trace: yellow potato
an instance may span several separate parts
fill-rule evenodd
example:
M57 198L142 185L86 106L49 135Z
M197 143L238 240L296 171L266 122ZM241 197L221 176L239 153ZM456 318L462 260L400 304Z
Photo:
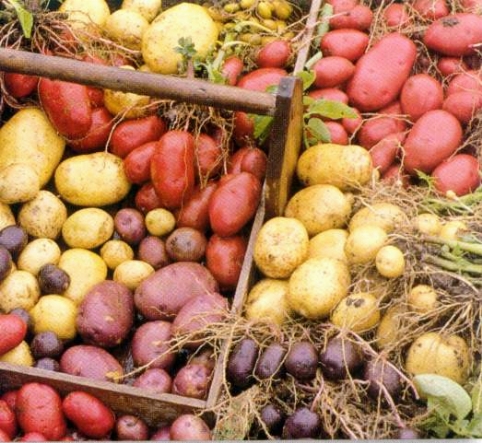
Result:
M350 231L349 235L346 241L345 248L345 252L350 264L367 264L375 260L378 252L385 244L388 238L388 234L380 227L375 225L362 225Z
M8 226L15 225L16 223L15 217L12 211L10 206L7 204L0 202L0 230Z
M381 315L378 305L378 300L372 293L362 292L349 295L340 301L331 314L330 319L333 324L341 328L347 328L357 333L363 333L373 328L379 323Z
M445 336L437 332L426 332L421 335L412 343L407 352L405 363L405 369L413 375L429 373L436 374L447 377L460 384L464 384L469 375L471 363L470 350L466 342L462 337L455 335Z
M395 278L399 277L403 275L405 271L405 260L403 252L397 247L392 245L385 245L380 248L376 255L375 259L375 263L377 271L383 276L387 278Z
M37 280L35 276L29 272L22 270L13 270L0 284L0 310L7 313L16 308L20 308L28 310L36 304L40 296L40 288Z
M113 40L128 48L135 50L140 50L141 48L142 35L148 27L149 23L141 13L134 10L120 9L111 14L107 20L104 28L108 36Z
M191 3L184 2L165 10L157 16L144 33L142 41L142 55L145 62L153 72L158 72L164 74L176 74L183 56L176 51L180 38L189 39L194 44L196 55L200 60L204 59L215 46L218 38L219 29L204 7Z
M122 240L117 239L109 240L103 244L100 250L100 255L107 265L109 269L114 270L118 266L125 261L134 259L134 252L132 248L129 244Z
M406 309L400 305L394 305L389 307L383 316L382 316L377 328L376 335L376 340L377 346L381 349L383 349L396 346L399 341L401 332L401 327L403 323L403 316L406 312Z
M128 180L124 171L122 159L108 152L96 152L96 153L73 156L61 162L58 167L55 173L55 185L62 199L72 204L80 206L95 207L104 206L116 203L125 198L131 188L131 184Z
M32 199L37 195L40 190L40 180L37 171L30 165L26 163L14 163L0 170L0 202L8 204L22 203Z
M138 287L141 282L155 271L153 267L146 262L139 260L131 259L133 260L127 260L118 265L115 269L113 275L113 280L122 283L126 286L133 291Z
M2 362L29 367L34 365L34 359L31 352L30 347L26 341L22 341L20 344L6 353L0 356L0 361Z
M27 163L37 172L40 180L40 187L45 186L52 176L64 153L66 141L60 136L52 125L44 112L40 109L36 107L19 109L0 129L0 170L12 164L19 163Z
M468 227L467 227L466 223L460 220L449 220L443 224L438 234L441 239L448 240L459 240L461 236L468 231Z
M33 240L27 244L20 254L17 261L18 269L27 271L36 276L43 265L48 264L57 264L61 255L61 250L58 244L54 240L47 238L39 238Z
M145 216L145 223L147 231L152 235L161 237L167 235L173 231L176 225L176 219L172 212L164 208L155 208L155 209L148 211Z
M72 248L94 249L102 245L111 238L114 232L114 219L108 212L100 208L91 207L93 208L83 208L72 213L65 222L62 228L62 235L63 239L68 246Z
M94 26L103 27L110 14L109 4L104 0L64 0L58 10L68 14L69 25L75 29L84 28L90 28Z
M344 227L348 221L352 207L350 201L343 192L333 185L321 184L306 187L295 193L289 200L286 206L284 216L295 218L301 221L307 230L310 237L329 229Z
M437 214L427 213L422 213L417 216L414 221L414 224L417 231L423 234L434 236L438 235L440 233L442 226L442 222L440 218Z
M355 213L350 220L349 225L349 230L352 230L361 225L375 225L380 227L388 233L392 232L399 227L408 223L408 218L402 209L397 205L387 202L378 202L362 208Z
M65 340L73 339L76 334L76 325L77 307L75 303L65 296L53 294L49 294L41 297L37 303L29 312L32 319L34 333L37 334L42 332L51 331L55 333L60 339Z
M259 270L267 277L278 279L284 279L289 277L292 273L308 256L309 239L308 234L303 224L297 219L286 217L274 217L266 222L261 228L255 241L253 256L254 261Z
M316 235L310 239L309 246L309 258L318 257L332 257L343 261L347 261L347 258L344 249L347 237L348 237L348 231L344 229L329 229Z
M162 5L162 0L123 0L121 5L121 9L133 10L142 14L147 21L150 22L160 13Z
M248 294L245 306L245 317L249 320L254 320L273 323L281 326L291 314L291 311L286 300L288 289L288 281L276 279L264 278L257 282L250 290Z
M63 295L71 299L77 305L79 305L87 293L94 284L104 281L107 277L107 266L100 256L94 252L86 249L74 248L63 252L58 263L58 267L66 272L70 278L70 283L68 288L64 291Z
M19 225L23 227L30 236L40 238L44 238L57 239L61 232L62 227L67 218L67 209L63 201L53 193L47 190L41 190L35 198L23 204L20 209L18 217Z
M343 298L347 296L351 280L350 272L348 266L342 261L332 258L311 258L307 260L295 269L289 279L289 288L287 296L287 300L288 304L293 311L309 319L321 319L329 316L331 311Z
M368 150L358 145L342 145L331 143L321 143L310 147L304 151L298 159L296 172L301 183L306 186L318 184L328 184L333 185L344 191L358 189L368 183L372 177L373 167L371 156Z
M429 285L420 284L415 286L411 289L407 295L407 303L410 308L414 311L421 314L426 314L434 311L438 304L438 295L434 288Z

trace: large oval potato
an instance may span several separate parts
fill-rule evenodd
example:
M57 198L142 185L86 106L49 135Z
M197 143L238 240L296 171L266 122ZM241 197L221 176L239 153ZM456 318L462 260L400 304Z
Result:
M64 153L66 143L64 139L58 134L46 115L40 108L34 107L19 109L0 129L0 170L12 164L19 163L26 163L33 167L38 174L40 181L40 187L42 187L49 181L60 161Z
M81 209L74 212L66 219L62 227L62 238L69 247L74 248L94 249L102 245L110 239L114 232L114 219L108 212L100 208L91 207Z
M219 31L217 26L204 7L191 3L184 2L167 9L157 16L143 35L142 44L142 56L151 71L166 74L176 74L180 63L182 59L182 55L176 51L181 38L190 39L195 46L196 54L199 58L203 59L215 45L218 37Z
M333 185L344 191L360 188L368 183L372 177L373 167L371 156L368 150L358 145L341 145L333 143L321 143L310 147L303 152L299 158L297 164L297 175L302 184L306 186L317 184L328 184Z
M294 194L289 200L285 209L285 216L295 218L301 221L307 230L310 237L328 229L339 228L343 228L347 223L351 212L352 206L351 202L343 192L338 188L332 185L326 184L317 184L302 189Z
M80 155L68 158L60 163L55 172L55 185L62 199L74 205L98 207L116 203L123 199L129 192L131 185L126 176L124 171L122 159L108 152L96 152L96 153Z

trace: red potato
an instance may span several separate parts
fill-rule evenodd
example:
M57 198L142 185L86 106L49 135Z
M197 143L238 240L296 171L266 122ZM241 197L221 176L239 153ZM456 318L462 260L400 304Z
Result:
M231 291L236 289L247 248L247 241L245 237L241 235L229 237L221 237L214 234L209 238L206 250L206 265L218 282L220 286L221 290L227 290Z
M441 108L444 100L444 93L442 84L438 80L426 73L422 73L410 76L404 84L400 94L400 101L402 113L407 114L410 119L414 122L428 111Z
M190 197L185 202L177 214L177 227L190 227L198 230L201 232L206 232L210 226L209 215L209 203L214 192L218 186L218 181L209 181L205 186L197 185Z
M408 78L417 56L417 49L412 40L398 33L394 32L384 36L357 61L354 74L348 84L346 91L350 99L350 103L361 112L376 111L388 105L397 98L405 82Z
M385 174L390 167L395 161L401 149L401 146L406 136L405 132L400 132L387 136L374 145L370 150L370 154L372 159L373 167L377 169L382 175Z
M342 90L338 88L323 88L319 89L315 89L311 90L307 93L308 97L313 98L311 99L317 100L322 99L335 101L343 103L348 104L349 99L346 93Z
M24 98L29 96L34 93L37 88L39 77L26 74L10 72L5 72L3 75L4 84L7 92L15 98Z
M137 191L134 198L134 203L136 208L140 211L145 214L151 210L156 208L160 208L162 205L160 200L151 181L149 181L143 184Z
M383 10L383 17L388 27L399 27L408 25L410 23L411 19L405 4L397 3L389 3Z
M38 93L41 104L49 119L53 125L60 134L68 139L78 139L84 137L91 127L92 121L92 109L88 92L87 86L58 80L53 80L46 78L40 78L38 85Z
M157 236L152 235L148 235L142 239L138 246L137 253L139 259L149 264L156 270L170 263L170 260L167 254L165 243L165 240Z
M234 114L234 121L233 138L238 145L243 145L254 141L254 120L250 117L248 113L241 111L236 111Z
M8 442L12 441L12 440L6 432L0 429L0 441L3 442Z
M124 171L128 180L132 183L137 184L142 184L147 182L150 180L151 172L151 160L157 146L157 141L152 141L143 144L131 151L123 160Z
M325 121L325 125L329 132L330 136L330 142L342 145L349 145L349 137L347 131L341 123L333 121Z
M418 169L425 173L430 173L435 167L454 153L460 145L462 140L463 132L460 122L451 114L444 110L434 110L428 112L418 119L408 134L403 147L403 165L406 172L412 175L416 175Z
M236 56L229 56L223 63L221 70L222 75L226 78L226 84L231 86L235 86L238 81L241 74L244 68L244 64L242 59Z
M211 136L205 133L200 133L195 139L194 145L195 147L195 157L197 166L201 180L205 180L214 177L220 172L223 165L223 155L222 146Z
M236 174L242 172L249 172L256 176L260 181L264 180L267 167L268 158L266 153L258 147L245 146L235 151L229 159L228 168L227 170L228 174Z
M115 433L117 440L124 441L144 441L148 440L149 434L149 428L145 421L134 415L126 414L121 416L116 419L115 428Z
M75 426L81 433L90 438L97 439L103 439L108 437L114 428L115 424L115 415L111 408L96 397L86 392L80 391L72 391L62 400L62 410L65 415Z
M341 12L349 10L359 4L359 0L327 0L326 3L332 5L334 14L337 14Z
M0 430L4 432L8 435L9 439L13 440L17 433L17 421L14 410L10 408L6 401L0 399Z
M357 115L358 116L354 118L350 118L346 117L341 119L341 122L343 126L349 135L352 135L360 129L363 123L363 118L359 111L355 108L352 107L352 109Z
M329 20L330 29L344 29L349 28L364 31L369 29L373 20L373 11L366 5L359 4L344 12L334 14Z
M16 399L18 391L17 389L12 389L3 393L0 397L1 400L5 401L9 408L15 411L15 407Z
M432 20L436 20L446 16L449 14L450 10L445 0L415 0L412 5L413 9L419 13L424 19Z
M210 225L214 233L224 237L228 237L239 233L244 226L251 220L256 212L261 198L262 188L262 183L257 177L250 173L246 172L242 172L228 177L222 182L214 192L209 203L209 215Z
M275 39L262 46L255 56L255 63L260 68L285 68L292 54L292 49L290 44L287 40L281 39Z
M173 380L173 384L172 393L174 394L191 398L204 399L207 397L211 381L211 375L212 371L206 366L201 364L196 364L188 363L178 371Z
M170 427L170 436L171 440L180 441L207 441L212 440L212 433L208 426L201 417L193 414L183 414L174 420Z
M437 62L437 68L442 76L446 77L454 75L454 74L461 73L469 69L463 58L446 56L444 57L440 57Z
M472 13L457 13L448 15L431 23L426 30L423 37L423 42L429 49L442 55L459 57L474 54L478 44L482 43L482 16Z
M116 126L113 130L109 145L110 152L124 159L131 151L145 143L152 141L157 141L166 131L166 124L163 119L154 114L136 119L131 119L123 121Z
M56 390L50 386L43 383L35 382L28 382L21 387L18 391L15 411L20 429L25 433L34 432L38 432L42 434L49 440L57 441L66 435L67 425L62 409L62 399Z
M460 0L460 3L464 11L469 12L471 12L479 14L482 12L482 0Z
M280 68L259 68L254 70L253 70L241 77L238 82L236 86L243 88L256 91L265 92L269 88L273 86L277 86L282 78L288 75L287 70Z
M2 331L0 338L0 355L2 355L13 349L21 343L25 339L27 332L27 323L17 315L13 314L0 314L0 331Z
M435 188L439 192L445 195L449 191L453 191L458 197L473 192L480 184L480 165L478 161L474 156L467 154L457 154L440 163L433 171L431 175L434 179Z
M97 88L92 86L88 86L88 92L90 99L92 107L100 107L104 105L104 90L101 88ZM85 55L82 59L82 61L88 62L101 65L107 66L109 64L105 60L95 55L89 55Z
M324 34L320 42L320 48L324 56L337 56L345 58L352 62L356 61L364 54L369 42L369 37L367 33L356 29L344 28L340 29L332 30Z
M72 150L79 153L87 153L102 150L104 149L113 127L113 119L111 114L105 107L101 106L102 107L97 107L92 110L92 122L90 127L86 134L80 139L72 140L68 143Z
M161 368L149 368L134 380L133 386L138 387L142 389L147 389L151 392L158 393L170 393L172 389L172 378L170 374L165 370Z
M442 108L455 116L459 120L462 125L467 125L478 111L482 108L482 92L459 91L451 94L444 100Z
M312 69L313 69L315 76L314 86L318 88L330 88L344 85L353 75L355 71L355 66L352 62L345 58L337 56L328 56L322 58L315 63Z
M482 77L478 71L474 70L468 70L455 75L452 77L447 87L446 94L448 96L454 93L462 91L470 92L475 93L482 93Z
M166 426L162 426L153 433L150 438L151 441L169 441L171 440L170 433L170 425L164 425Z
M48 440L44 434L37 432L27 432L17 441L27 442L31 442L48 441ZM61 440L64 441L66 437L65 437Z
M194 138L191 133L181 130L172 130L167 132L160 138L155 151L151 159L151 179L156 192L159 197L162 206L168 209L175 209L181 207L184 202L192 194L196 180L195 165L195 145Z
M404 188L408 188L410 184L410 176L404 172L403 168L401 164L396 162L390 166L382 176L381 180L387 183L400 185Z

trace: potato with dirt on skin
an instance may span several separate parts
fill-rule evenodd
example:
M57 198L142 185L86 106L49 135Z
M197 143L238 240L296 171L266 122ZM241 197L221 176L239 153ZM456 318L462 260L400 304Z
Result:
M110 239L114 232L114 219L108 212L100 208L91 207L80 209L72 213L65 221L62 227L62 238L69 247L73 248L94 249L102 245Z
M303 223L310 237L328 229L339 228L343 228L347 223L351 213L352 208L351 199L338 188L332 185L326 184L318 184L306 187L297 192L289 199L284 212L284 216L298 219Z
M20 270L13 270L0 284L0 310L7 313L16 308L21 308L27 310L31 309L37 302L40 296L40 289L39 284L35 276L28 271Z
M382 201L384 202L377 202L366 206L356 211L351 218L349 224L349 229L350 231L362 225L375 225L380 227L388 233L392 232L399 227L408 223L408 219L405 213L398 205L388 202Z
M87 31L94 30L98 27L102 28L110 14L109 4L104 0L64 0L58 11L66 13L69 24L74 30L83 29Z
M31 165L24 163L14 163L0 170L0 202L10 204L22 203L30 200L35 197L40 190L40 182L39 175Z
M366 292L360 292L349 295L340 301L340 303L335 307L330 316L330 319L333 324L341 328L347 328L352 331L358 333L362 333L371 329L377 325L380 319L380 311L377 298L373 294Z
M396 304L389 307L382 316L377 327L376 334L376 344L381 349L385 349L397 345L401 336L401 329L403 325L403 318L407 311L405 306Z
M345 244L345 252L349 263L357 265L361 264L362 265L375 261L378 251L385 245L388 240L388 235L381 227L374 225L362 225L350 231L350 232Z
M255 241L253 256L254 262L261 272L267 277L277 279L281 279L288 278L298 265L299 265L307 258L308 254L309 240L308 233L302 222L292 217L274 217L266 222L261 228Z
M54 240L58 238L61 232L63 224L66 220L68 215L66 206L63 201L52 192L42 188L33 199L27 202L22 205L18 214L18 222L26 231L30 236L40 238L48 238Z

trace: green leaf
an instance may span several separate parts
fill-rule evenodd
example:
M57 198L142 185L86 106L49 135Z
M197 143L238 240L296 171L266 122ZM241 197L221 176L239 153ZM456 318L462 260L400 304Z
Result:
M319 99L312 103L309 107L307 111L308 114L317 114L327 118L333 119L350 118L356 118L357 116L356 112L352 108L345 104L341 102L333 100Z
M184 57L188 59L189 59L193 58L196 54L195 46L193 42L192 41L191 37L181 37L178 41L179 46L175 47L175 52L179 53L180 54Z
M262 145L267 138L268 138L273 120L273 117L264 115L249 115L254 121L254 136Z
M308 71L304 70L297 73L296 76L300 78L302 81L303 87L303 91L305 91L309 89L309 88L314 82L316 78L314 71Z
M19 1L15 0L7 0L12 5L15 10L18 19L22 28L23 33L26 38L31 38L31 34L33 26L33 15L27 10L25 8Z
M331 141L331 136L329 131L324 123L321 119L317 118L310 118L306 125L306 129L310 134L310 142L314 141L319 142L323 142L327 143Z
M477 438L481 438L482 436L482 413L477 413L479 414L474 415L471 420L467 428L467 429L471 436Z
M325 3L320 10L319 17L319 23L316 29L315 37L313 43L317 47L319 46L321 39L329 30L329 22L328 18L333 15L333 7L331 4Z
M482 416L482 380L479 380L474 386L471 391L471 396L474 414L481 414Z
M420 396L428 399L427 402L429 409L434 409L442 415L453 415L459 420L464 418L472 411L472 402L469 395L462 386L449 378L435 374L419 374L414 377L414 383Z

